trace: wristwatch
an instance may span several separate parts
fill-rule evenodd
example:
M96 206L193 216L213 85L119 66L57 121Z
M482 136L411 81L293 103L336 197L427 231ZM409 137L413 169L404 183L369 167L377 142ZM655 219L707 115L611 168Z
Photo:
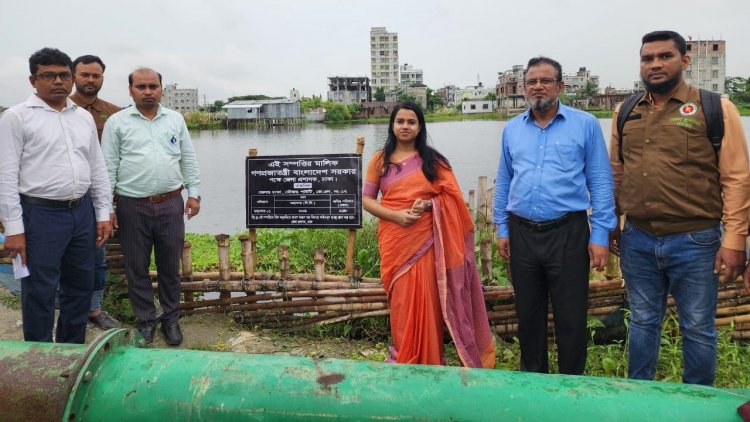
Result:
M200 204L201 202L201 197L202 196L198 195L194 197L193 198Z

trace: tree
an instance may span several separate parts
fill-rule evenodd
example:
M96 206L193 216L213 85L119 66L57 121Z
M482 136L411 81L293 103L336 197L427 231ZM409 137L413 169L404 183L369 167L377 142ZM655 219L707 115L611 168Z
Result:
M385 92L385 88L383 87L377 87L375 91L373 98L377 101L381 102L385 101L385 96L386 98Z
M351 120L351 114L347 106L333 102L334 101L329 101L324 104L326 111L324 121L329 122L342 122Z
M435 94L433 90L427 87L426 92L427 111L432 112L441 108L444 106L443 100L440 96Z
M497 96L496 93L490 92L484 98L485 101L493 101L493 102L497 100Z
M418 101L417 97L413 94L408 92L404 92L397 97L397 101L400 102L405 102L410 101L408 102L418 103Z
M313 110L319 108L323 107L322 95L318 96L313 95L312 98L301 98L300 102L301 112L308 112Z
M588 79L585 86L576 93L576 97L579 98L586 99L591 98L598 95L598 88L594 82Z
M213 104L215 112L216 111L221 111L222 107L225 105L224 101L220 100L215 100Z
M725 90L730 100L736 103L750 103L750 78L736 77L727 77L725 83Z

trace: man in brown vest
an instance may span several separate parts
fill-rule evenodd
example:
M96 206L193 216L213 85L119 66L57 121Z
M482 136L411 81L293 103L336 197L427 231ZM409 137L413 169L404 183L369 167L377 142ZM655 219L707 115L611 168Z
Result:
M101 142L101 137L104 124L108 117L121 109L117 106L98 98L98 93L102 87L104 76L105 65L99 57L91 55L84 55L74 60L73 64L76 90L70 97L72 101L89 112L95 121L99 141ZM107 268L105 255L105 246L97 248L95 266L95 281L88 320L104 330L120 326L117 322L101 309L101 303L104 291Z
M661 336L661 329L669 293L673 297L678 310L684 361L683 382L710 385L714 383L717 355L717 334L714 326L720 269L724 266L724 279L733 282L745 269L745 243L750 205L750 177L747 146L739 114L733 103L721 98L724 134L720 149L716 150L709 139L699 90L683 81L683 72L691 64L684 38L674 31L655 31L643 36L640 54L640 74L647 90L627 117L620 138L617 129L618 107L613 118L610 156L615 183L618 214L626 217L622 231L616 229L610 245L612 252L620 255L630 308L628 376L635 379L654 379Z

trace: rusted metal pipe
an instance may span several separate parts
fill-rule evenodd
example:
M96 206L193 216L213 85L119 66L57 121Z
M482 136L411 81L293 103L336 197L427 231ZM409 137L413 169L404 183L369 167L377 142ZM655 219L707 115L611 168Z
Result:
M434 366L402 365L344 360L211 352L176 349L145 349L136 347L140 336L124 329L112 329L90 346L0 341L0 417L4 421L52 420L73 421L160 421L332 420L449 420L472 421L501 420L574 420L595 421L692 420L739 421L738 409L750 400L750 389L722 389L693 385L608 378L538 374L507 371Z

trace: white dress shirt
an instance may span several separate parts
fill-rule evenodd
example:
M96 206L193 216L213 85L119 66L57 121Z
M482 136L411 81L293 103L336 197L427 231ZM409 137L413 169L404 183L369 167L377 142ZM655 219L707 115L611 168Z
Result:
M6 235L25 233L22 218L22 211L19 194L53 200L73 200L83 196L90 190L97 221L108 221L111 204L112 192L99 143L95 124L90 114L67 98L66 107L60 112L52 108L33 93L28 100L5 111L0 118L0 219L3 223Z

